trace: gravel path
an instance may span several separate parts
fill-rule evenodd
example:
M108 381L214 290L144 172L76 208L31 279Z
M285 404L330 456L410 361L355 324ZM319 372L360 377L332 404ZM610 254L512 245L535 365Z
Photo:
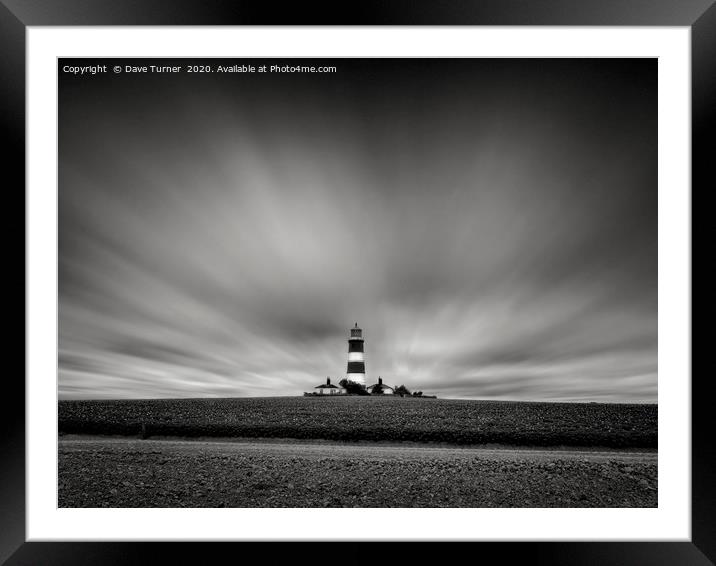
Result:
M319 443L314 442L242 440L219 441L106 438L61 438L59 444L59 507L657 507L657 451L542 449L502 447L455 447L407 444L398 445Z

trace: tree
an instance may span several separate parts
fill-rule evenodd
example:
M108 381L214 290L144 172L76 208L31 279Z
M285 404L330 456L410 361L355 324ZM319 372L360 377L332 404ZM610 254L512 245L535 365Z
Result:
M366 390L365 386L360 384L344 378L338 384L345 389L348 394L365 395L370 395L370 393Z
M394 391L394 394L402 396L407 395L411 395L411 393L408 388L404 385L399 385L401 386L396 387Z

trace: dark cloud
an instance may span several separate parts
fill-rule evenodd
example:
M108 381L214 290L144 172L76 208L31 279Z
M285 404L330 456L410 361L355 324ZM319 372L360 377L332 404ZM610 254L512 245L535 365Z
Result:
M657 326L656 63L648 59L459 60L339 60L336 75L154 76L71 77L60 73L59 204L60 395L64 397L159 397L299 394L328 375L339 377L345 370L347 332L356 320L365 328L367 374L443 396L558 400L655 401Z

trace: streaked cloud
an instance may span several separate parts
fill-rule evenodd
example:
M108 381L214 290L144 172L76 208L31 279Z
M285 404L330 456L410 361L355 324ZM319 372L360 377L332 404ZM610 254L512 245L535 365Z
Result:
M376 378L447 397L544 400L657 401L656 64L648 60L554 60L433 62L343 61L336 76L116 78L62 77L60 107L59 388L60 398L185 397L301 394L329 375L337 379L345 372L348 328L356 321L365 329L368 382Z

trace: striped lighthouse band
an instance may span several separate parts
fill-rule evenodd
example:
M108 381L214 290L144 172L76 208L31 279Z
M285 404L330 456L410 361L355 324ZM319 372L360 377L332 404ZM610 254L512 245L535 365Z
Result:
M347 380L363 385L365 385L365 374L361 373L357 374L353 374L349 373L348 375L347 373Z
M364 348L364 341L362 335L362 331L357 324L350 330L350 338L348 339L349 347L348 351L347 374L347 379L365 386L365 371Z
M349 374L354 373L358 373L365 374L365 365L363 361L349 361L347 367L347 371Z

